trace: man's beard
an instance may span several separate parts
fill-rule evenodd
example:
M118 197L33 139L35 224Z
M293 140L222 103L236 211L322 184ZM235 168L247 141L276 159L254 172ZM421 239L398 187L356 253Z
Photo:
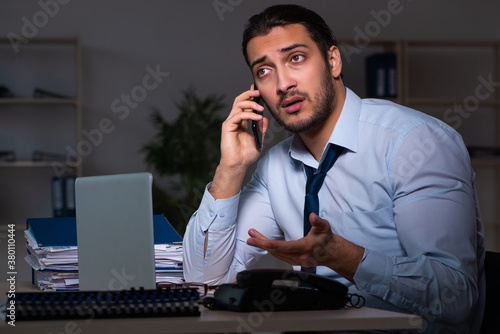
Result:
M315 98L315 102L313 106L313 112L310 117L300 122L292 122L286 123L276 110L279 110L284 100L294 96L299 96L312 103L308 93L295 90L287 94L281 96L275 108L268 108L277 123L287 130L293 133L300 133L312 130L322 125L330 116L334 110L337 103L337 98L332 77L330 71L325 71L320 89ZM292 117L295 115L289 115Z

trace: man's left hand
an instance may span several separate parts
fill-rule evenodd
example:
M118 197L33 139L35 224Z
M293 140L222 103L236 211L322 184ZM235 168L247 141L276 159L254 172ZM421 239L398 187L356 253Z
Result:
M312 212L309 218L312 226L309 233L304 237L297 240L286 241L280 240L270 240L254 229L249 229L250 238L246 241L249 245L257 247L267 251L275 257L291 265L299 265L304 267L327 266L353 283L354 283L353 277L363 256L364 249L333 233L330 225L328 221L321 218Z

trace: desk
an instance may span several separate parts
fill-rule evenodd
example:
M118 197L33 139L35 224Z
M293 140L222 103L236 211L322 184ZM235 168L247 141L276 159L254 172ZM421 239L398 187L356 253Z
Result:
M260 312L241 313L225 311L212 311L200 306L201 317L174 317L152 318L68 320L28 321L16 321L14 327L2 322L0 326L0 332L7 334L12 333L92 334L109 333L125 334L168 333L221 333L225 332L240 333L244 332L297 331L354 330L387 329L417 329L421 327L422 321L421 317L417 316L363 307L359 309L354 308L328 311L305 311L260 313ZM26 282L17 282L16 292L22 292L33 291L31 284ZM7 283L0 282L0 295L3 301L7 288Z

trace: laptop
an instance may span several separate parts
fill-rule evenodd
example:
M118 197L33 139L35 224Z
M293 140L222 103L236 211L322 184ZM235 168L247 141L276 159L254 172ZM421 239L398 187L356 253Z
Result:
M127 290L133 288L156 289L153 226L152 195L152 175L147 173L124 174L82 177L77 178L75 184L76 217L77 231L79 277L79 290L84 291L112 291Z

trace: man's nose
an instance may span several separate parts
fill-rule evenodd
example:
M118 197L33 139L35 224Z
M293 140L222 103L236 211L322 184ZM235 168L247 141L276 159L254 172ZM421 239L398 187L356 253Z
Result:
M284 70L278 73L277 78L277 93L280 94L286 93L291 90L297 86L297 83L295 79L291 76Z

